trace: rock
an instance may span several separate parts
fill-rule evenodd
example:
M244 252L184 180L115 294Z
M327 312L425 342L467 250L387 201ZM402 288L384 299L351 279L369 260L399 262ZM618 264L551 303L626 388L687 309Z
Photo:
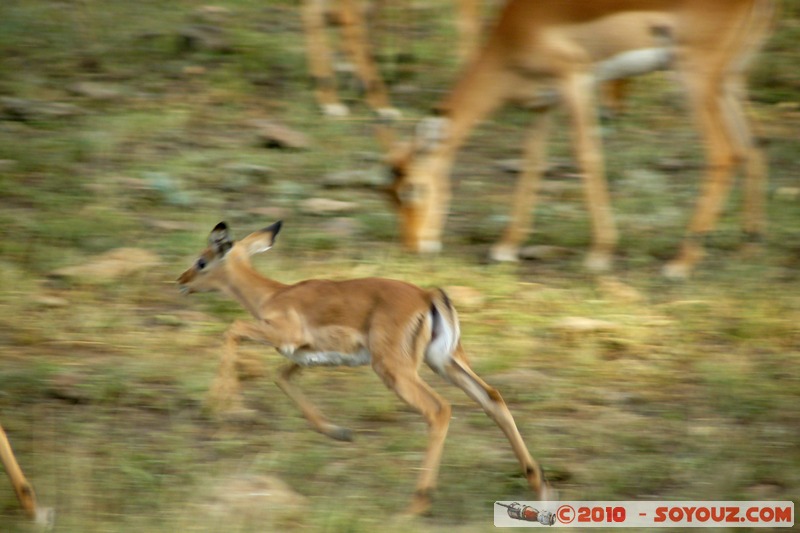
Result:
M800 102L794 101L787 101L785 102L780 102L775 105L776 109L783 111L796 111L800 110Z
M775 190L775 195L776 199L788 201L794 201L800 199L800 187L780 187Z
M563 247L548 245L530 245L532 246L523 247L519 253L519 258L525 260L541 260L545 261L550 260L559 259L567 257L573 253L571 249Z
M569 172L573 172L576 170L574 164L567 160L554 160L546 163L544 174L548 176L557 176ZM503 172L514 174L520 174L524 167L524 160L519 158L509 158L495 161L495 166Z
M638 168L624 170L624 179L636 190L646 191L655 194L665 194L668 186L667 180L665 175L659 172Z
M290 215L292 213L289 209L281 207L256 207L254 208L250 208L246 210L247 213L261 217L271 221L283 219Z
M45 389L47 395L53 398L76 404L83 403L88 403L91 399L86 387L86 380L85 376L73 373L62 373L56 375L51 378Z
M8 120L16 120L22 122L27 122L33 119L35 114L34 105L31 101L12 97L2 97L0 100L0 112L2 117Z
M655 169L666 172L677 172L689 170L694 166L687 161L675 158L670 158L664 157L655 162Z
M323 178L322 185L328 188L374 188L382 185L388 180L381 176L379 171L375 170L349 170L326 174Z
M181 72L186 76L192 77L206 75L207 71L206 67L199 65L187 65L182 68Z
M311 198L301 202L299 207L301 212L305 214L322 216L327 215L352 212L356 210L359 205L354 202L350 202L324 198Z
M0 173L12 172L17 169L19 165L17 161L10 159L0 159Z
M225 165L221 168L225 171L229 173L239 174L256 178L265 181L274 174L274 169L267 166L249 163L234 162Z
M601 291L607 298L631 303L641 302L644 298L640 292L631 286L611 277L601 277L598 281L598 285Z
M222 6L208 5L198 7L193 13L193 18L198 22L202 24L219 24L225 21L225 20L231 13L230 9Z
M93 82L84 81L70 85L66 90L73 95L87 98L96 101L107 102L119 100L123 95L122 89L109 85Z
M748 495L750 495L752 499L757 501L781 499L781 494L785 493L785 487L778 483L767 482L764 482L749 486L745 489Z
M188 194L181 189L179 180L167 173L163 172L143 172L142 177L148 188L158 194L163 201L170 205L179 206L188 206L190 203L190 198Z
M112 281L149 269L159 264L159 257L154 253L147 250L136 248L118 248L95 257L85 264L65 267L53 271L51 275L58 278L67 278L100 283Z
M284 513L289 515L308 508L309 503L304 496L296 492L278 477L269 475L239 475L233 474L226 479L217 479L206 485L211 488L207 496L205 507L223 524L224 517L228 517L232 520L242 520L246 518L252 523L274 520L274 513Z
M273 172L271 168L260 165L241 163L231 163L223 167L225 173L218 186L223 190L230 191L238 191L256 183L265 183Z
M208 24L196 24L183 27L178 34L179 46L180 50L184 51L193 52L204 51L216 53L231 53L233 49L228 40L223 30L219 26Z
M595 319L583 317L567 317L555 323L554 328L565 333L574 334L585 334L603 332L615 331L619 329L619 325L611 322Z
M513 174L517 174L521 173L523 163L522 159L516 158L509 159L498 160L494 162L495 167L504 172Z
M344 217L337 217L332 219L327 223L318 229L327 235L339 239L344 239L351 238L358 234L360 227L355 219Z
M153 219L147 219L143 222L148 226L155 229L167 231L191 231L196 229L194 225L188 222L182 222L169 220Z
M301 150L308 149L311 145L310 139L303 133L273 121L267 120L255 120L250 122L257 131L256 133L260 144L267 148L290 149Z
M50 118L69 118L83 114L83 110L78 107L71 104L56 102L44 102L11 97L2 97L0 100L0 119L12 120L22 122L28 122Z
M63 298L55 296L49 295L39 295L33 298L33 302L43 307L52 308L61 308L69 306L69 301Z
M39 117L44 119L51 118L55 119L70 118L85 114L84 110L77 106L68 103L54 102L50 103L40 102L38 108Z

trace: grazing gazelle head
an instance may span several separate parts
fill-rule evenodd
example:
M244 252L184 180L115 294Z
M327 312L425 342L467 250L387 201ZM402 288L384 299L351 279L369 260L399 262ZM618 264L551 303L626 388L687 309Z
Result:
M441 239L449 198L448 176L450 168L449 160L442 157L439 149L446 135L448 120L440 117L430 117L421 121L411 142L399 144L394 147L388 158L392 181L386 189L398 213L401 238L404 246L411 251L419 253L435 253L441 250Z
M234 241L225 222L218 223L209 234L208 244L191 267L181 274L177 281L180 289L184 293L217 291L225 288L228 284L229 271L226 267L228 262L235 261L249 261L249 256L269 250L272 246L276 236L280 230L282 222L278 221L268 227L252 233L239 241Z

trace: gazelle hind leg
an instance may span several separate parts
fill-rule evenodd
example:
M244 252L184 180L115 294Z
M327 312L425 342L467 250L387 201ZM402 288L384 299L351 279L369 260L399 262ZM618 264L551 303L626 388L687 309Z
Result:
M21 506L29 517L34 518L37 516L37 505L35 493L31 485L24 475L22 470L17 462L7 437L1 425L0 428L0 459L5 470L11 481L13 487Z
M761 239L765 230L764 210L767 167L764 155L758 146L753 134L747 111L747 93L742 75L733 75L726 85L727 90L723 101L725 116L733 134L733 140L737 150L744 162L744 209L742 225L744 232L752 242L758 243Z
M399 111L391 106L387 89L375 63L369 53L369 40L366 34L366 22L360 12L358 3L353 0L340 0L342 19L342 43L354 63L359 78L364 87L367 102L383 118L390 119L399 118Z
M297 387L290 383L291 378L302 368L296 364L290 364L281 368L275 380L277 385L299 408L304 416L316 431L333 439L343 441L352 441L352 434L351 430L333 424L326 419L321 413L304 395Z
M552 108L547 107L541 110L535 118L531 131L528 135L525 145L524 166L522 173L518 179L513 198L510 218L502 239L492 247L490 254L491 258L496 261L516 261L519 256L519 249L525 238L531 230L531 221L537 197L537 192L546 163L547 144L552 113Z
M723 92L725 88L724 73L706 72L706 62L699 58L689 58L685 62L687 67L683 73L689 99L705 144L707 169L699 198L685 238L677 258L665 266L664 273L668 278L687 278L696 264L704 255L702 240L715 226L729 191L734 169L744 155L737 151L735 135L732 130L734 125L730 123L731 118L727 116Z
M423 415L429 427L429 438L427 448L417 483L415 495L406 511L408 515L418 515L428 510L431 504L430 499L430 494L436 485L443 446L448 430L451 413L451 408L448 402L441 397L426 383L418 375L416 369L401 367L392 370L380 365L372 365L375 371L389 388L393 390L403 401Z
M526 447L512 416L500 393L481 379L469 366L460 343L453 358L444 365L441 372L434 368L438 372L464 391L467 395L480 404L486 413L500 428L506 436L510 443L514 452L522 467L531 489L536 492L540 499L550 499L552 494L541 468L531 455Z

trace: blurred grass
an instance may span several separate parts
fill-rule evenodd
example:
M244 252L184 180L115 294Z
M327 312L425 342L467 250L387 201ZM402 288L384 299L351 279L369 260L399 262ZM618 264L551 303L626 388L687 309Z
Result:
M786 1L778 29L755 65L750 92L771 166L769 232L761 254L749 256L738 251L738 192L732 198L697 276L684 284L666 283L657 270L675 250L694 203L702 154L679 92L666 74L636 80L626 113L603 125L609 173L622 242L614 278L597 278L582 271L581 260L590 235L578 185L568 180L541 199L533 241L569 248L564 258L516 265L484 265L482 257L503 226L514 177L500 173L493 161L517 156L529 114L508 108L477 130L458 160L445 254L432 260L409 257L398 251L395 221L382 198L371 190L325 191L320 180L328 172L377 166L367 110L352 90L343 94L354 110L351 120L321 120L311 102L296 2L229 1L221 23L231 50L188 50L180 44L180 29L196 22L197 1L160 2L7 0L0 5L0 96L77 105L81 113L68 118L35 111L30 121L0 120L0 419L43 503L57 508L58 531L487 531L494 499L531 499L503 436L470 401L426 370L423 375L454 403L454 416L444 454L434 516L408 523L392 518L409 500L425 444L425 425L366 369L307 371L299 381L325 412L356 431L356 443L337 444L313 432L269 378L280 357L254 345L242 349L259 373L245 384L247 401L260 415L247 422L211 420L202 406L228 324L244 312L215 296L179 297L171 283L203 245L208 229L225 218L239 236L272 220L257 209L280 208L287 225L276 248L256 263L262 271L287 283L311 277L389 276L428 286L462 286L481 296L460 304L464 340L475 368L504 393L531 450L551 475L564 499L796 499L800 493L800 300L797 289L800 248L797 184L800 81L798 3ZM409 66L385 65L387 77L397 80L394 100L410 119L423 115L450 84L455 68L450 1L418 2L410 17L394 5L384 18L393 32L377 37L386 56L411 49L417 60ZM160 265L116 281L53 279L54 269L86 262L98 254L124 245L157 252ZM275 119L312 136L312 150L290 152L264 150L256 143L250 119ZM299 202L315 195L357 201L354 234L337 232L331 217L304 215ZM0 529L29 531L8 485L0 482ZM280 477L292 490L287 500L272 500L240 484L247 478ZM558 325L574 315L608 321L612 330L573 335ZM110 85L119 91L110 101L75 96L69 87L85 80ZM266 166L267 178L235 180L231 163ZM567 129L556 128L552 158L569 158ZM677 160L684 169L667 173L657 165L663 159Z

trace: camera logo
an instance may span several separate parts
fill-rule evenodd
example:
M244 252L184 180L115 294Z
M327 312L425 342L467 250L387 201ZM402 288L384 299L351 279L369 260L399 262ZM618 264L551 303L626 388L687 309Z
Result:
M501 502L495 502L495 504L506 508L509 517L516 520L531 522L537 522L543 525L551 526L555 524L556 518L555 514L549 511L537 509L527 505L522 505L518 502L514 502L510 504L506 504Z

